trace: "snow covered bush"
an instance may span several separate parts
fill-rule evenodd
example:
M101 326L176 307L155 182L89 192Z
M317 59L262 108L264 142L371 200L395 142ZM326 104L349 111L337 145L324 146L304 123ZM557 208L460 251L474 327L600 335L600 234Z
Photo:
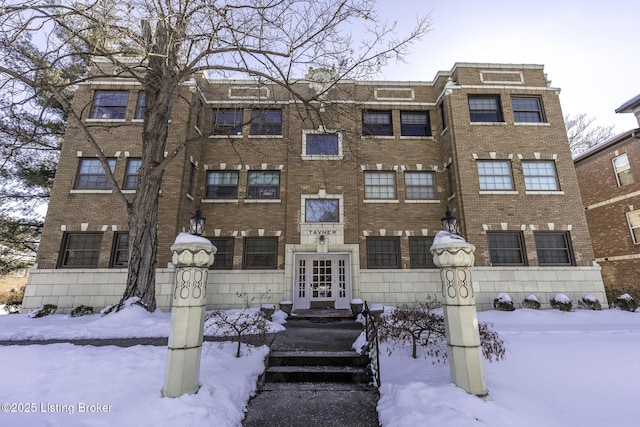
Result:
M76 307L70 312L70 316L73 317L79 317L92 314L94 313L94 308L90 306L83 305L79 305L81 306Z
M444 316L439 309L440 305L436 299L428 298L426 302L419 302L399 306L382 318L378 326L379 338L381 342L387 342L389 351L393 351L397 347L401 347L407 344L411 345L412 358L417 358L417 347L423 347L426 355L432 358L437 362L444 362L447 357L447 346ZM490 324L484 323L479 323L479 329L482 353L485 358L490 361L504 359L506 350L504 342L497 332L493 331Z
M511 297L506 293L500 293L493 301L493 305L495 310L502 311L514 311L515 309Z
M268 329L267 319L259 310L245 310L216 310L208 314L205 319L205 330L215 335L235 335L237 338L237 346L236 357L241 357L241 351L242 337L249 335L257 336L261 342L265 342Z
M38 318L46 316L53 314L57 311L57 305L51 304L45 304L44 306L36 309L28 313L29 318Z
M627 292L617 297L615 301L612 305L622 310L633 312L637 309L638 305L636 301Z
M540 309L540 303L535 295L531 294L532 295L527 296L522 303L522 307L530 309L534 309L536 310Z
M591 295L587 295L581 299L582 300L578 302L579 307L584 309L597 310L601 310L601 305L597 298L595 296Z
M556 294L550 301L551 307L559 310L567 312L571 311L573 307L572 302L567 295L563 294Z

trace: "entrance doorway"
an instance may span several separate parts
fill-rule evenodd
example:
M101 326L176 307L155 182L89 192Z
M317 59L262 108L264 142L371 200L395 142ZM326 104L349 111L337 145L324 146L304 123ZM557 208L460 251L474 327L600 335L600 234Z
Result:
M346 309L350 308L351 288L350 254L332 254L328 253L322 254L315 253L313 254L295 254L294 297L294 309L324 308L339 309Z

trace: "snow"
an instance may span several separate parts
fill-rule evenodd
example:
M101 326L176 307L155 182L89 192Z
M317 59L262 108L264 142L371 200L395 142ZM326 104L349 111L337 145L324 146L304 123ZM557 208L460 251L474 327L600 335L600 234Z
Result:
M554 300L559 303L566 304L570 304L571 302L570 298L566 295L561 293L555 295Z
M463 243L466 241L460 236L445 230L440 230L434 238L433 245L439 244L458 243Z
M539 302L537 298L534 294L531 294L525 298L525 300L530 301L532 301Z
M633 298L627 293L626 293L619 296L618 299L627 300L633 300Z
M594 303L597 302L597 298L593 295L587 295L582 299L586 302L590 302Z
M388 427L411 427L421 425L457 426L486 425L494 427L567 426L599 427L605 425L635 425L640 416L640 408L636 402L640 389L640 382L632 380L640 376L640 314L615 309L598 311L580 310L569 312L519 309L513 312L488 311L478 313L479 321L492 323L504 339L507 347L507 361L484 363L490 401L484 401L450 384L448 365L434 363L424 357L412 360L408 348L397 348L389 355L385 346L380 350L382 383L378 411L382 425ZM256 379L263 369L268 348L244 346L242 358L233 357L235 343L205 343L203 347L199 393L175 398L161 397L167 348L141 345L127 348L80 346L65 344L0 346L0 361L3 373L0 389L0 402L14 403L9 409L34 409L32 413L1 413L2 425L56 426L79 425L105 426L116 425L157 426L240 426L247 400L255 391ZM168 336L170 313L147 313L135 307L103 317L96 315L73 318L61 314L32 319L22 314L0 316L0 339L149 337ZM365 344L361 335L353 347Z
M176 237L174 244L196 244L208 246L212 245L210 240L203 237L190 234L191 233L181 232Z
M351 304L363 304L363 300L359 298L355 298L351 300Z
M511 297L506 293L499 293L496 299L500 302L511 303L512 301Z

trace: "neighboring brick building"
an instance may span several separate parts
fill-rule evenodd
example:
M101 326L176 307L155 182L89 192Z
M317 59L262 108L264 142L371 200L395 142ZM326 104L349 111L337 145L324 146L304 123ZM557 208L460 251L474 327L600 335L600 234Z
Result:
M606 304L599 267L592 264L594 258L565 130L557 89L550 87L541 65L456 64L450 72L439 72L432 82L342 81L327 90L332 73L317 69L295 84L295 91L317 99L305 107L280 87L247 81L212 81L200 76L184 84L173 102L167 152L188 141L166 170L160 200L157 294L159 307L168 308L173 278L169 247L198 206L207 218L206 232L218 249L216 262L210 274L209 307L240 307L248 300L258 303L293 300L295 308L329 306L345 309L355 296L376 303L394 304L415 301L440 292L439 271L433 267L429 248L447 207L459 218L462 235L477 248L473 277L479 309L489 308L498 292L509 292L517 304L532 293L545 305L558 291L576 300L591 293ZM127 217L104 180L103 171L77 128L69 125L47 216L36 269L32 269L25 308L52 301L63 308L86 304L98 307L118 301L126 278ZM143 106L140 89L132 80L115 78L78 87L74 101L85 108L84 122L94 130L125 189L134 193Z
M618 135L576 156L574 160L596 259L601 266L604 284L609 298L615 298L623 293L629 293L635 298L640 298L640 278L637 274L640 270L640 128L636 128ZM623 105L615 111L621 113L634 113L640 126L640 94Z

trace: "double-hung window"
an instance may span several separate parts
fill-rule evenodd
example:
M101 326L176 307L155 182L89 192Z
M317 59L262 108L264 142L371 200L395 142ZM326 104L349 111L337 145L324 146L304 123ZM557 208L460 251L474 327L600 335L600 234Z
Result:
M250 135L264 135L269 136L278 135L282 135L282 111L273 109L266 110L252 110L251 115Z
M413 236L409 238L410 268L437 268L433 261L433 257L430 251L430 247L432 246L434 238L433 237Z
M393 237L367 237L366 241L367 255L367 268L400 268L400 243L399 238Z
M514 120L516 122L525 122L536 123L544 122L544 117L540 98L534 97L511 97Z
M230 237L228 238L209 238L210 242L217 248L214 259L214 263L210 267L210 269L232 269L233 265L234 237Z
M280 172L278 171L253 171L248 174L247 198L263 199L275 199L279 198Z
M129 158L127 161L125 176L124 184L123 189L129 190L138 188L138 182L139 170L141 166L142 160L139 158Z
M364 172L365 186L365 199L378 199L382 200L391 199L391 200L396 199L396 195L395 172L391 171L387 172L369 171Z
M134 119L136 119L140 120L144 119L146 110L146 93L143 91L139 91L138 94L135 113L134 115Z
M114 119L125 119L129 92L127 91L95 91L90 118L95 119L113 120Z
M230 109L221 108L214 110L213 114L212 135L242 135L242 129L243 109Z
M206 196L207 199L237 199L238 193L238 172L234 171L213 171L207 173Z
M243 268L250 269L277 269L277 257L278 237L252 237L244 239L244 245Z
M555 191L559 190L558 180L556 174L555 163L552 161L523 161L522 164L526 190L537 191Z
M634 244L640 244L640 210L636 210L625 213L626 215L631 234Z
M405 187L406 199L411 200L424 200L435 199L436 197L435 174L432 172L405 172Z
M128 258L129 232L117 232L114 237L111 261L110 264L111 267L119 268L123 268L128 266Z
M91 158L82 158L80 160L78 172L76 179L75 189L90 190L108 190L112 188L109 183L103 167L99 159ZM107 159L111 172L114 172L116 163L116 159Z
M471 122L503 122L503 116L499 96L491 95L490 96L484 95L469 95L468 101L469 105L470 117Z
M619 187L633 183L633 177L631 173L630 164L626 153L616 157L612 159L613 165L616 176L617 182Z
M478 160L477 165L479 180L479 186L480 190L513 190L513 182L511 173L510 162L506 160Z
M382 111L368 110L366 111L362 111L362 134L366 136L393 136L393 132L392 115L391 111Z
M539 265L573 265L573 259L569 236L569 232L534 232L534 235Z
M497 266L504 265L526 265L526 261L522 235L520 232L487 232L488 247L491 265Z
M431 129L429 111L400 111L401 132L401 136L431 136L432 134Z
M59 264L60 268L95 268L98 266L101 245L103 233L65 233L63 237L63 242Z

